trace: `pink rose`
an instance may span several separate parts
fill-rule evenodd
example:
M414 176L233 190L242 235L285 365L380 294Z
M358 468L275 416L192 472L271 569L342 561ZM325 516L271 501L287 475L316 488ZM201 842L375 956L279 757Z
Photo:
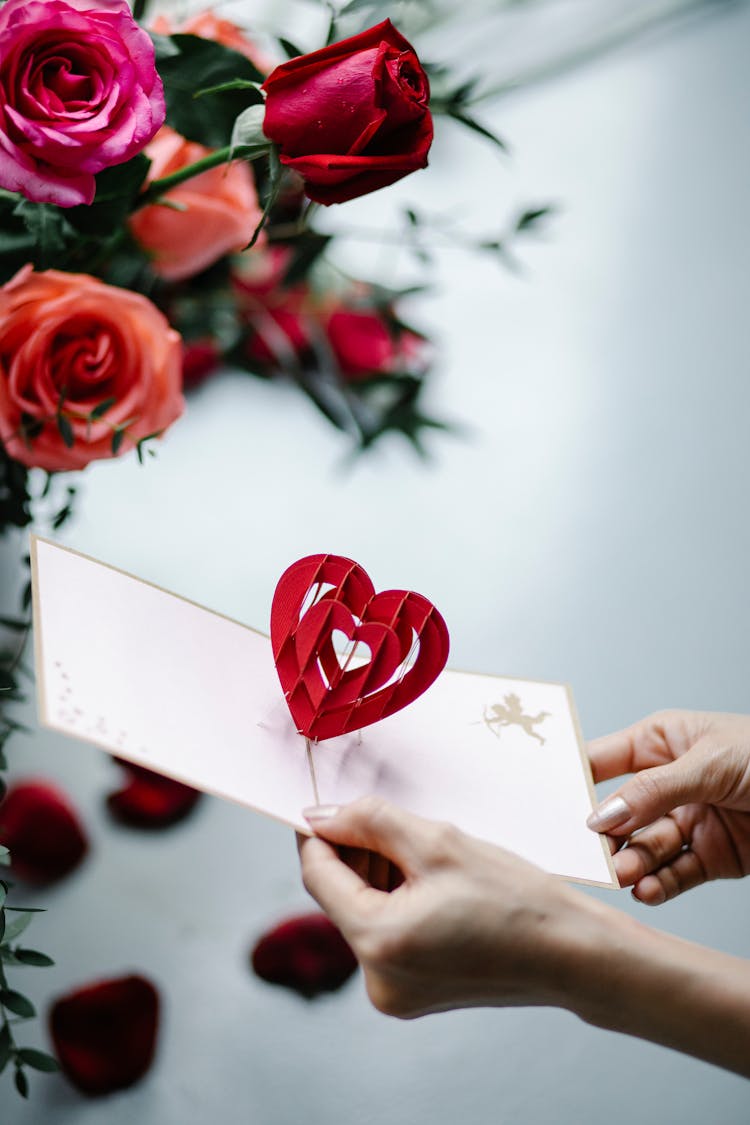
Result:
M245 162L214 167L187 180L164 195L165 199L179 206L179 211L159 204L147 205L130 218L131 230L138 242L152 257L152 267L158 275L169 281L180 281L200 273L228 253L241 250L246 246L260 220L261 214L251 170ZM199 144L187 140L165 125L145 150L152 162L148 182L164 177L206 156L211 150Z
M125 0L8 0L0 9L0 187L20 192L30 200L68 207L91 203L95 194L95 173L128 160L146 145L166 119L162 83L156 71L152 41L134 20Z
M185 409L181 388L181 340L162 314L144 295L107 285L91 276L51 270L35 273L27 266L0 290L0 439L11 457L30 467L40 467L51 472L80 469L90 462L132 449L139 440L165 430Z

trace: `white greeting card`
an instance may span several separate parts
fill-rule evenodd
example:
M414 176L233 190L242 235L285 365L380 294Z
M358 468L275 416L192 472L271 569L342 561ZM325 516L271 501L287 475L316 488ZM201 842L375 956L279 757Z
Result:
M301 809L316 803L343 803L373 792L424 817L449 821L468 833L511 850L551 872L585 883L618 885L606 843L584 825L594 803L593 787L570 692L565 686L447 670L409 707L360 731L308 745L294 727L276 674L270 640L266 635L105 564L35 536L31 539L36 660L40 720L44 725L210 793L233 800L308 832Z

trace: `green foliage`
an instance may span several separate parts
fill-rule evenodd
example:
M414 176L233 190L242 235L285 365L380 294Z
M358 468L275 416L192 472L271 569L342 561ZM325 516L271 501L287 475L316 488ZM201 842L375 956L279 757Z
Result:
M478 83L478 78L473 78L453 86L449 69L443 66L427 65L426 69L430 78L431 88L430 108L433 114L441 114L452 118L491 142L503 152L508 152L508 146L499 136L474 117L469 108L473 103Z
M20 1021L34 1018L36 1014L33 1003L23 992L9 986L5 967L16 969L48 967L54 963L48 955L32 948L12 944L26 931L38 909L8 905L7 896L11 885L0 879L0 1073L13 1063L13 1079L17 1092L25 1099L29 1094L29 1084L25 1067L48 1073L57 1069L57 1062L48 1054L30 1047L18 1046L14 1036L15 1025ZM24 727L8 714L7 705L24 699L17 676L30 625L28 612L31 594L30 583L27 583L22 594L23 617L0 617L0 627L14 635L14 645L0 652L0 771L7 769L5 747L10 737ZM22 480L22 497L16 501L27 523L31 521L30 498L25 470ZM8 474L2 475L2 469L18 464L9 460L0 444L0 486ZM0 865L7 866L11 860L10 850L0 843ZM0 531L10 525L0 517ZM71 502L74 489L69 488L67 505ZM49 476L43 492L49 492L51 482ZM4 782L0 778L0 799L4 792Z
M96 176L96 193L93 203L89 206L83 205L68 209L65 214L70 225L78 232L99 239L113 236L125 221L146 180L151 162L145 154L139 153L126 162L104 170Z
M244 87L239 89L234 85L238 80L248 83L261 83L264 76L245 56L218 43L187 34L177 34L172 36L152 36L157 50L158 69L163 81L167 108L167 120L170 126L189 139L214 148L223 148L230 143L234 122L251 101L257 101L260 96L256 90ZM217 93L195 98L195 93L217 88Z
M10 527L25 528L31 521L31 495L29 489L29 471L17 461L9 457L2 443L0 443L0 540Z

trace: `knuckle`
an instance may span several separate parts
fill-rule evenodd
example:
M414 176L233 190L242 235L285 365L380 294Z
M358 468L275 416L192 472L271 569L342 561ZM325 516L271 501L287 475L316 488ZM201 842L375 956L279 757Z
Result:
M438 822L432 827L429 845L432 862L440 864L449 863L454 860L459 849L462 835L454 825L446 822Z
M664 790L665 770L669 767L656 767L644 770L635 777L632 782L632 790L639 802L652 805L662 798Z
M354 814L371 823L377 823L382 821L386 817L389 805L382 797L371 795L357 799L352 805L351 809Z

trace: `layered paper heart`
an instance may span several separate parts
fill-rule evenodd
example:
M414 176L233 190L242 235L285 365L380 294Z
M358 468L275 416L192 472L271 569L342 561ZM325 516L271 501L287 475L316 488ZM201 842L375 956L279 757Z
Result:
M363 568L349 558L319 553L297 561L286 570L277 585L272 604L271 635L273 654L281 685L297 730L308 738L320 740L358 730L402 709L426 691L446 665L449 648L448 630L442 617L428 599L411 591L389 590L378 593ZM341 634L347 649L340 654L334 643L335 634Z

